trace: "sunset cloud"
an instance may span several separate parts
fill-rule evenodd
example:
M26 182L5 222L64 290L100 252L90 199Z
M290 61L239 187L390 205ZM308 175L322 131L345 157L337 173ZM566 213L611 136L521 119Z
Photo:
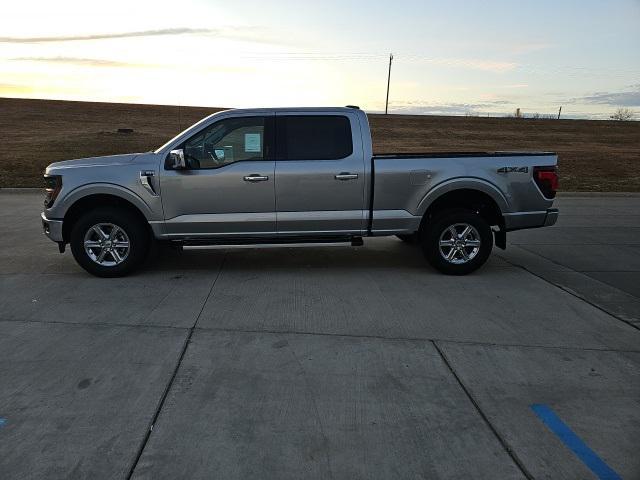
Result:
M20 43L24 44L33 43L67 42L125 38L144 37L193 34L205 34L218 33L219 31L214 29L192 28L168 28L162 29L138 31L126 32L102 33L83 35L51 36L21 37L0 37L0 43Z
M85 58L71 57L18 57L10 60L15 61L42 62L49 63L67 64L94 67L118 67L122 68L129 67L137 67L142 65L132 63L112 60Z
M441 66L470 69L500 73L511 71L517 68L520 64L510 61L505 61L484 59L464 58L438 58L409 55L405 56L399 55L398 58L404 60L431 64Z

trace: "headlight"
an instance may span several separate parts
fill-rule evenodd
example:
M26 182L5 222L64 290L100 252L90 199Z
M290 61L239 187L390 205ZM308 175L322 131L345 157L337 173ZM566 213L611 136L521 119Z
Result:
M45 208L49 208L52 206L62 187L62 177L59 175L44 175L45 189L45 198L44 202Z

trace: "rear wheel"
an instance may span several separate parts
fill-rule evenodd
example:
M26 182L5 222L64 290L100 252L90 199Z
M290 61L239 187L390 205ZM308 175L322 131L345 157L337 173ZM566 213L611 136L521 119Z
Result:
M472 272L482 266L490 255L493 245L493 237L490 226L478 213L465 209L453 209L444 211L434 217L425 227L421 233L421 242L424 254L431 265L442 273L453 275L465 275Z
M105 207L96 209L85 214L77 220L71 231L70 240L72 254L79 265L91 274L102 277L115 277L127 275L141 264L145 259L149 245L149 236L147 230L137 217L128 211L111 207Z

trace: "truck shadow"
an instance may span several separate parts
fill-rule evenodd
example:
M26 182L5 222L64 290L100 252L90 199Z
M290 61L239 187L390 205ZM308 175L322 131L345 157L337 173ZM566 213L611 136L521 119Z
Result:
M251 270L284 268L375 269L385 268L400 269L422 269L429 268L419 246L406 244L400 240L394 239L373 239L365 240L365 246L355 247L345 244L278 246L245 246L241 247L185 248L182 252L171 249L164 249L146 264L144 271L196 270L213 270L218 268L224 260L224 269Z

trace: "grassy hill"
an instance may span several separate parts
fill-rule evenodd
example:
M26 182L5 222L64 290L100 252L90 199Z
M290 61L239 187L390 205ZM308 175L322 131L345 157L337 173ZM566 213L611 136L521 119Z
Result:
M589 121L585 120L543 120L504 118L386 115L370 115L375 153L394 152L505 150L556 150L560 158L561 189L567 191L640 191L640 122ZM3 153L0 162L0 187L38 187L42 185L41 177L44 167L54 161L91 156L146 151L156 148L184 128L219 109L213 108L61 101L0 98L0 136ZM117 128L132 128L135 132L126 134L117 133Z

